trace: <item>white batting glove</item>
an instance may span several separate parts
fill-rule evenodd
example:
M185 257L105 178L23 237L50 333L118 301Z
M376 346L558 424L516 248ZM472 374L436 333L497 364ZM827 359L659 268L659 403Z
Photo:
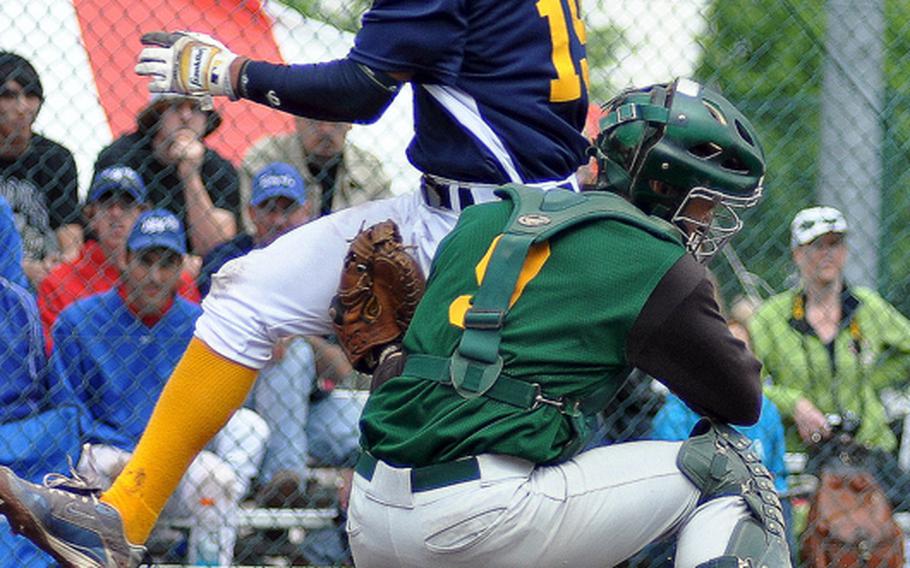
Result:
M210 95L219 96L226 96L233 100L237 99L230 81L229 70L231 64L238 56L230 51L224 44L208 35L194 32L179 31L177 32L153 32L145 34L141 37L142 44L146 46L141 52L135 70L137 74L150 77L149 90L154 93L174 93L205 98Z

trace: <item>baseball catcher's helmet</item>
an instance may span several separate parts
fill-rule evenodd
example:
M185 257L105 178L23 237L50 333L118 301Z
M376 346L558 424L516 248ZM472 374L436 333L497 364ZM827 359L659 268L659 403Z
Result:
M709 259L742 228L742 223L735 210L754 206L760 198L765 167L763 153L753 126L727 99L710 89L687 79L678 79L670 84L661 84L625 91L604 105L604 112L594 150L598 161L598 188L623 194L645 212L688 228L688 248L701 262ZM682 213L689 199L709 200L715 204L713 218L707 222L685 217Z

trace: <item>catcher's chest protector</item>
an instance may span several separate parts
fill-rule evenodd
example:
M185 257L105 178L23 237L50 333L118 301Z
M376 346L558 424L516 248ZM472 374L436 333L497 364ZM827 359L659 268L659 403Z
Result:
M800 555L807 568L900 568L904 566L902 533L892 516L892 510L882 490L869 472L851 468L837 468L823 470L819 487L810 507L807 529L801 538Z
M509 185L497 191L498 196L515 202L511 218L492 254L486 273L470 309L465 313L463 334L458 347L448 361L449 381L458 394L467 399L486 395L501 400L504 394L520 400L522 388L507 378L500 382L503 363L499 350L502 329L512 294L531 245L550 239L556 234L583 222L604 219L610 219L634 225L661 239L678 242L679 236L672 227L646 215L617 195L599 192L576 193L564 190L544 190L522 186ZM532 402L559 405L560 412L569 418L576 435L562 454L567 457L578 451L587 436L586 418L601 410L612 397L619 386L616 381L605 381L603 386L583 400L555 401L546 398L546 392L539 392ZM501 384L491 392L498 380Z

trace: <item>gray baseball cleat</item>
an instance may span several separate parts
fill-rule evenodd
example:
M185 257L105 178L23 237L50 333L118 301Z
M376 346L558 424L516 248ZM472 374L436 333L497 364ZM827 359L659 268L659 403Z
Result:
M131 545L126 539L121 518L116 509L98 500L99 490L88 486L85 480L74 474L72 478L57 474L50 474L45 477L43 485L34 484L20 478L8 468L0 466L0 512L7 517L13 531L26 537L57 560L63 568L133 568L139 566L145 552L144 547Z

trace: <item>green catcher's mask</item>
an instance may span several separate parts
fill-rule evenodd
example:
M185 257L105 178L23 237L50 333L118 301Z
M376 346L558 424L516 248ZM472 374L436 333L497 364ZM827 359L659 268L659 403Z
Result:
M685 233L689 251L701 262L707 261L743 227L737 211L754 206L761 196L765 168L763 152L753 126L731 103L718 93L691 80L680 78L669 84L660 84L638 89L627 90L603 106L604 112L594 150L598 163L598 188L623 194L645 212L672 222ZM711 201L715 205L710 219L697 219L683 215L687 202L697 199Z

